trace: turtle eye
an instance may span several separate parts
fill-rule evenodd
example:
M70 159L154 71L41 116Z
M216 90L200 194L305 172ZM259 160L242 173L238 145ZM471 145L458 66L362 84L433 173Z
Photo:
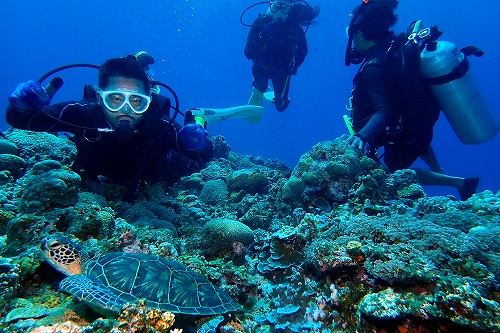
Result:
M51 249L52 248L53 250L53 248L57 248L61 246L61 244L57 241L55 241L49 245Z

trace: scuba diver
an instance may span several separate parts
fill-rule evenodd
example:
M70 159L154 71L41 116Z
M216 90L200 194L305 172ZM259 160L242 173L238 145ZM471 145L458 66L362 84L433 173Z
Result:
M122 200L133 203L144 184L159 182L172 183L184 176L200 170L213 157L213 146L208 137L207 131L199 124L189 123L183 127L170 116L171 103L169 98L158 94L154 83L146 72L148 65L154 63L154 59L145 53L138 53L137 57L132 55L107 60L99 68L98 85L86 87L83 100L50 104L52 96L62 84L62 78L55 78L45 88L40 81L30 81L19 84L9 98L9 105L6 112L7 122L15 128L34 131L59 132L68 132L73 134L72 138L77 148L77 156L72 166L75 172L85 171L84 175L90 179L97 180L99 176L104 176L116 183L127 185L127 192Z
M351 146L363 150L369 157L379 160L377 149L384 146L383 163L392 171L409 168L420 157L431 169L414 168L420 185L434 185L454 187L458 190L461 200L466 200L474 194L480 181L478 177L464 178L445 175L431 146L433 135L433 127L438 118L441 108L436 98L425 84L415 84L410 94L405 93L402 76L410 74L406 71L402 73L404 62L402 48L398 47L398 37L390 28L397 22L397 16L394 12L398 4L398 0L365 0L353 10L351 21L347 31L349 40L346 50L346 65L361 64L353 80L353 88L350 100L350 106L353 131L349 136L345 135L341 137ZM419 51L416 56L421 57Z
M252 94L248 104L253 105L263 106L265 98L273 102L278 111L284 111L290 103L288 96L291 76L297 74L297 70L304 61L308 51L306 36L302 26L310 26L319 14L319 7L311 7L307 2L300 0L283 0L281 1L270 1L266 12L259 14L251 26L244 52L245 56L253 62L252 68L253 82ZM267 97L269 93L265 95L269 79L273 82L274 96Z

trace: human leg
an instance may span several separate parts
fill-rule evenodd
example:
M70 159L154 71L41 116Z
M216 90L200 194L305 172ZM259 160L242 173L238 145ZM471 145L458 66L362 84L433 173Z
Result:
M429 167L432 171L438 173L443 174L444 172L438 161L432 146L429 146L428 150L419 156Z
M447 186L456 188L457 190L461 189L464 185L465 179L461 177L457 177L444 174L421 168L412 168L417 174L419 184L425 185Z
M442 186L446 186L453 187L457 189L461 199L464 201L468 199L474 194L477 189L479 182L479 177L474 177L466 178L447 175L443 173L439 173L424 169L416 168L412 169L417 173L418 180L420 185Z
M289 92L291 75L287 75L285 76L276 76L271 78L273 83L274 93L275 97L274 102L276 109L281 112L285 110L288 106L290 102L288 95Z
M452 176L444 174L443 170L440 166L436 156L430 145L429 137L421 137L409 144L402 144L386 145L385 152L384 162L389 168L393 172L397 170L410 168L416 159L420 157L432 170L420 168L412 168L416 173L420 185L439 186L445 186L452 187L458 190L461 200L466 200L474 194L477 188L479 181L478 177L467 178Z
M252 74L254 79L252 85L252 93L250 98L247 104L249 105L264 106L264 93L267 89L269 77L269 73L263 67L259 65L254 63L252 67Z
M419 156L431 169L431 171L422 169L416 170L419 179L419 183L423 185L437 185L453 187L457 189L462 200L466 200L474 194L479 184L479 178L475 177L465 178L446 175L443 170L438 161L432 146L429 145L428 150Z

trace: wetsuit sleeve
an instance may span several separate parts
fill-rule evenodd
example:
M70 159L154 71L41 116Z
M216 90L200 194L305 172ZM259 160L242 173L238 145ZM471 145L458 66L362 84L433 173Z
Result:
M213 143L209 140L208 139L208 144L206 148L200 151L192 151L186 150L183 146L181 141L179 139L180 152L181 150L182 155L194 161L195 161L198 166L197 171L201 170L205 165L208 162L213 159L214 152L214 148Z
M28 112L21 110L9 105L6 111L6 119L8 124L19 129L35 131L60 132L68 132L76 134L82 130L79 126L89 126L89 116L92 110L99 107L94 103L90 103L86 101L70 101L47 106L42 109Z
M244 51L245 56L250 60L255 59L258 55L261 44L260 32L262 27L270 20L263 15L259 15L253 23L248 35L246 45Z
M296 28L297 29L295 35L297 46L295 61L294 71L296 71L299 66L303 63L308 53L308 49L307 40L304 32L302 28L301 28L299 24Z
M363 69L364 83L370 99L370 102L373 108L374 114L362 130L358 133L365 141L369 142L373 140L376 136L383 132L391 120L393 112L387 89L384 83L384 79L382 69L377 66L367 66Z

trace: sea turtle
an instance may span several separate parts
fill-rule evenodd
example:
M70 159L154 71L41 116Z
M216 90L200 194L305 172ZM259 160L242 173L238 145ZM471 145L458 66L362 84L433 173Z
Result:
M62 236L49 236L42 240L39 246L41 252L46 261L55 268L68 276L60 282L60 289L84 301L97 311L106 314L117 314L125 303L137 301L143 299L148 307L152 307L178 314L197 315L208 315L221 314L241 309L241 305L232 300L228 294L214 285L201 275L176 262L150 254L117 252L98 254L92 258L85 252L68 239Z

